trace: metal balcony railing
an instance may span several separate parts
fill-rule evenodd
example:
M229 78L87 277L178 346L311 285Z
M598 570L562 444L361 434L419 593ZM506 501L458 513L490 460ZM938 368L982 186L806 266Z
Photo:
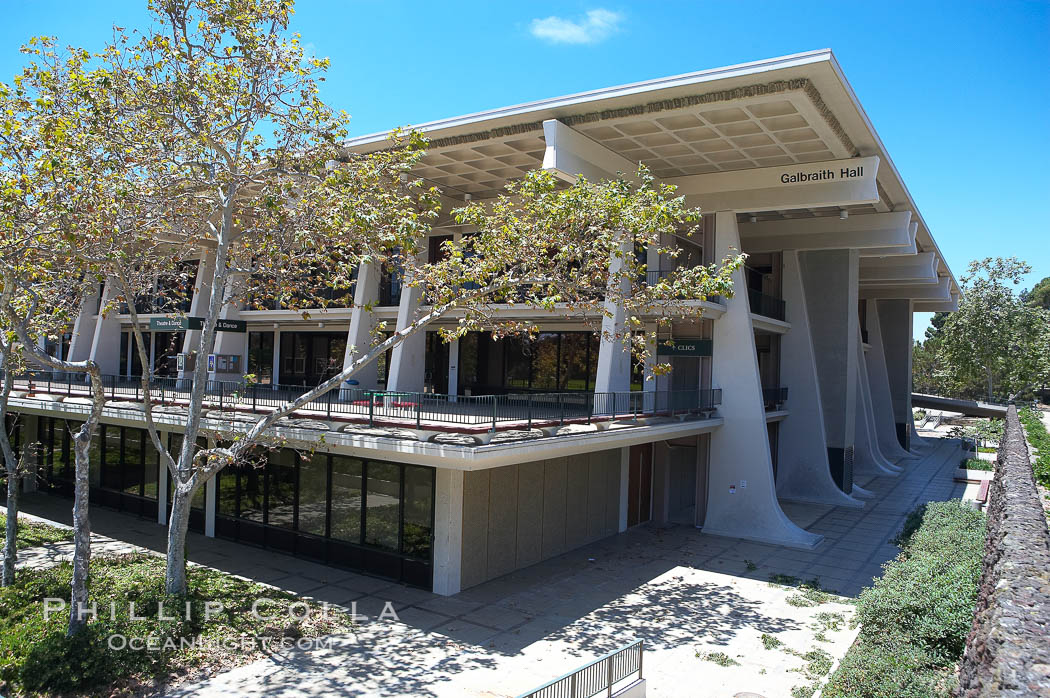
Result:
M753 314L760 315L783 321L786 319L786 306L783 300L764 294L754 289L749 288L748 293L750 309Z
M643 659L643 641L639 640L607 654L584 666L560 677L530 692L523 694L517 698L591 698L599 695L612 696L615 685L632 677L637 673L637 680L642 679Z
M675 390L671 391L516 393L496 395L459 395L371 390L343 387L324 394L296 410L299 417L340 418L373 426L397 426L469 432L484 430L527 428L648 417L672 417L709 416L721 402L722 390ZM307 389L302 386L250 385L236 382L209 380L205 387L205 405L211 408L262 412L274 410L295 399ZM90 391L82 375L40 372L16 378L15 390L46 394L87 397ZM179 404L189 401L191 379L156 377L150 381L152 400L159 404ZM104 375L102 379L107 399L139 402L144 396L140 377Z
M787 401L788 391L788 387L764 387L762 390L764 403L767 409L778 409L781 405Z

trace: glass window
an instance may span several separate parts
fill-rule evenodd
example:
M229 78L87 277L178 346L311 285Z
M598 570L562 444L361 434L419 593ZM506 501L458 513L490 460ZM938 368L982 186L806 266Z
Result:
M217 474L217 483L216 487L217 497L216 515L231 518L236 518L238 514L237 509L237 488L238 466L228 466Z
M505 386L509 388L526 389L530 386L530 374L531 356L526 345L519 337L509 337L503 341L505 352Z
M103 452L100 481L100 486L109 489L120 489L122 460L121 455L121 431L119 427L103 425L99 428L102 433Z
M559 388L563 390L584 391L588 389L589 372L588 367L589 338L592 333L582 332L567 332L562 334L561 339L560 370L559 376L560 380Z
M559 386L558 376L559 360L559 333L541 333L530 347L533 355L531 388L541 390L556 390Z
M255 375L259 384L271 384L273 380L273 366L274 332L249 332L248 373Z
M404 468L404 496L403 553L420 560L429 560L431 551L433 489L435 472L432 468L407 465Z
M400 506L400 465L371 461L367 465L367 480L365 530L364 543L391 551L397 551L399 534L398 525Z
M158 476L160 464L160 459L159 454L154 447L152 440L147 432L142 432L142 447L144 464L143 477L143 489L142 493L145 497L156 500L158 496ZM160 438L164 439L164 434L160 433Z
M358 459L339 455L331 455L332 476L331 481L331 538L356 543L360 542L362 483L362 461Z
M248 462L239 466L239 475L240 485L238 514L240 518L262 523L264 522L264 480L265 468L257 467L255 462Z
M322 536L326 534L327 487L328 455L313 453L312 457L304 456L300 458L299 485L299 496L298 529L304 532Z
M142 440L146 435L144 431L136 429L124 429L124 450L122 471L123 475L122 483L124 492L130 494L141 495L143 482L143 448Z
M276 449L269 453L266 473L268 480L268 506L266 523L272 526L291 529L295 528L296 452L291 449Z

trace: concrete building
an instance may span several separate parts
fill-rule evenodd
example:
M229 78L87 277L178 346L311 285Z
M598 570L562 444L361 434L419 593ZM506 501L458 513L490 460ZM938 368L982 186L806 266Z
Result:
M446 345L433 330L405 341L343 392L316 403L281 428L282 435L315 448L312 458L290 449L275 450L264 463L229 468L202 488L190 525L206 533L393 578L446 595L646 522L694 525L699 535L718 535L818 550L822 539L785 516L782 500L863 508L867 493L853 484L854 473L899 474L912 457L911 346L913 312L956 309L959 288L902 180L830 51L818 51L535 102L424 124L432 148L417 171L453 202L489 198L529 169L545 168L570 181L581 174L593 180L635 170L640 161L705 212L702 239L690 242L675 264L709 263L738 248L749 254L746 268L736 272L734 297L705 303L705 320L674 335L671 375L645 381L620 347L569 321L508 305L506 315L524 314L539 323L539 338L527 344L476 333ZM258 375L261 385L232 397L220 386L217 406L261 411L297 386L314 385L343 366L349 346L362 346L378 318L401 327L413 320L423 301L417 288L403 289L397 275L362 267L350 299L304 318L273 300L265 310L229 310L209 364L211 378L236 382L245 372ZM98 503L164 522L170 484L134 406L135 377L143 370L130 346L127 315L97 315L106 284L85 305L67 340L50 350L73 359L95 358L115 380L93 458L92 495ZM11 401L26 416L18 438L45 445L31 487L71 493L72 461L67 424L82 419L87 407L70 384L40 382ZM152 320L150 353L156 375L177 377L178 359L195 341L192 319L208 291L204 284L160 284L157 295L187 311L186 324L140 308ZM174 447L181 438L177 388L160 420ZM385 146L386 133L354 139L347 147L363 152ZM202 278L214 259L188 260L185 274ZM204 424L215 433L237 427L217 411ZM441 240L461 232L438 228L427 250L435 255ZM661 259L651 259L648 272L659 274Z

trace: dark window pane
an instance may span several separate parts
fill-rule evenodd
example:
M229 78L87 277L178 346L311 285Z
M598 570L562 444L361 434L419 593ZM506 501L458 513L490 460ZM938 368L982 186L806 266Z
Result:
M327 490L327 467L328 457L323 454L315 454L311 457L303 456L300 460L299 491L299 530L304 532L323 536L325 532L326 504Z
M247 463L239 466L240 478L240 501L239 514L240 518L262 523L264 519L264 468L256 467L254 463Z
M560 382L560 388L564 390L576 390L583 391L588 389L588 344L591 333L583 332L564 332L561 337Z
M331 537L337 539L356 543L360 543L362 460L344 456L332 455L332 484Z
M505 346L505 387L512 388L527 389L529 384L531 356L522 340L516 337L509 337L502 342Z
M269 461L267 467L267 476L269 481L268 500L268 516L267 523L272 526L294 529L295 487L295 466L296 452L291 449L278 449L269 453Z
M143 475L143 495L148 498L157 499L158 493L158 477L160 462L160 455L156 450L148 433L143 432L142 437L143 440L142 445L145 463ZM162 441L165 434L160 433Z
M121 428L112 426L99 427L103 433L104 447L103 461L101 467L101 475L100 484L102 488L115 489L120 489L121 465Z
M238 468L229 466L218 473L217 488L217 515L232 518L237 517L237 480Z
M391 551L398 551L398 521L400 505L400 467L394 464L370 461L367 470L367 493L366 497L367 507L365 529L365 543Z
M558 388L558 346L559 338L558 333L541 333L530 347L533 355L531 388L545 390L554 390Z
M405 466L405 497L403 535L404 539L403 551L406 555L423 560L430 560L434 469L415 466Z
M137 495L141 494L143 476L142 455L143 457L142 437L146 434L139 429L124 429L125 435L123 466L123 488L125 493Z

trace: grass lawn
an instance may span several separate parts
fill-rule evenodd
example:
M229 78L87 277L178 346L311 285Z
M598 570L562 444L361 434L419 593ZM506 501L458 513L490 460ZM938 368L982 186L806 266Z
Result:
M62 528L30 520L24 517L19 517L17 540L18 549L24 549L50 543L55 543L71 541L73 537L72 529ZM6 514L0 513L0 537L2 537L6 526Z
M190 567L187 596L172 598L163 593L164 559L141 553L91 560L91 597L100 613L75 638L66 638L67 610L54 611L45 620L45 598L68 600L71 571L70 562L42 570L20 570L14 586L0 589L0 695L127 695L148 693L165 684L245 664L275 650L286 649L304 640L349 630L353 626L349 615L294 596L211 569ZM265 599L259 606L259 617L252 610L257 599Z

